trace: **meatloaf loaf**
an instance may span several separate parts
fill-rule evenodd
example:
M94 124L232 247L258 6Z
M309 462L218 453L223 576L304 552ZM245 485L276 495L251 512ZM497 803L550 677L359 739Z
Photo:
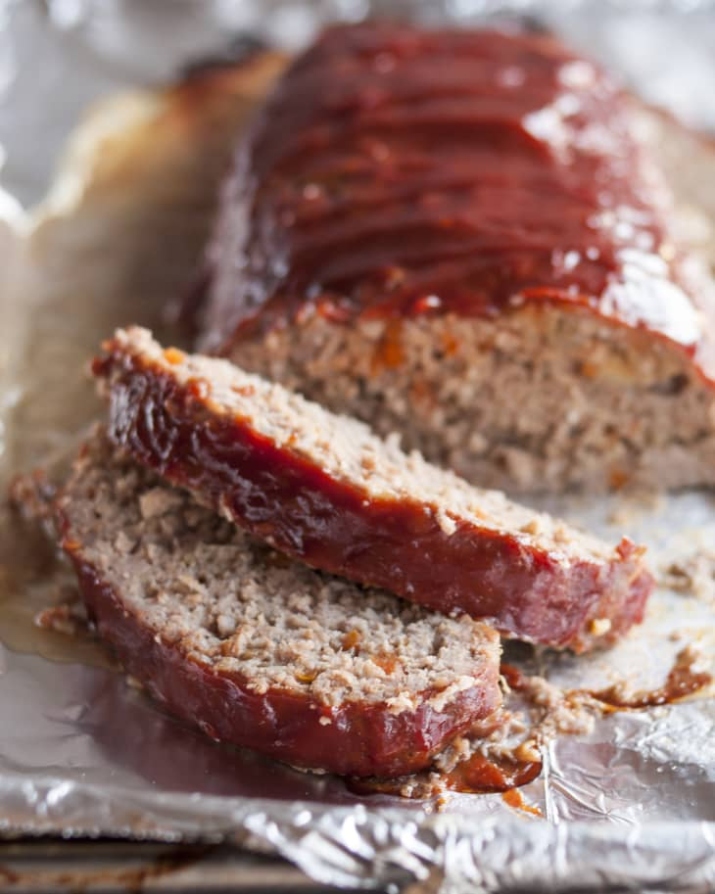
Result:
M208 254L209 282L200 346L233 357L245 368L285 383L328 407L363 418L383 434L399 430L406 446L478 483L514 492L637 485L670 487L715 483L714 288L703 267L675 238L675 201L640 132L650 113L595 64L573 53L551 37L490 31L424 30L402 24L367 23L330 28L282 77L238 149Z
M315 567L388 590L443 613L464 612L492 623L504 634L560 648L584 649L611 643L641 618L653 580L644 565L643 550L624 539L614 548L549 517L510 502L500 493L476 489L450 472L428 464L418 453L404 454L395 438L380 439L363 423L331 412L224 360L187 355L173 348L163 350L147 330L135 328L117 332L93 367L110 402L109 435L113 442L170 482L187 488L202 502L284 552Z
M56 506L65 550L76 568L83 597L101 636L113 646L127 670L174 714L195 724L214 738L254 749L297 766L357 775L400 775L423 767L452 737L489 718L500 705L498 636L491 629L464 616L455 620L431 613L378 590L368 590L289 561L112 450L102 438L88 444Z

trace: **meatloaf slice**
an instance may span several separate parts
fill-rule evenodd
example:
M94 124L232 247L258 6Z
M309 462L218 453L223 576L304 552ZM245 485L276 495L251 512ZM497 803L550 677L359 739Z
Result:
M223 353L249 369L298 390L327 407L366 420L381 434L399 430L407 447L479 484L514 493L637 486L661 488L715 483L715 300L712 281L682 242L674 197L656 162L660 146L649 146L651 114L604 71L548 36L468 30L425 30L405 24L367 23L329 29L282 77L239 147L208 254L210 280L201 349Z
M499 636L485 625L465 617L450 620L386 594L315 572L278 554L111 449L101 438L86 447L57 505L63 547L74 564L84 600L102 638L113 646L126 669L174 714L197 725L215 739L255 749L296 766L351 775L400 775L421 768L451 739L499 708Z
M219 359L187 355L175 349L163 350L144 329L118 331L94 366L110 401L109 438L170 482L187 488L201 501L284 552L315 567L388 590L443 613L462 612L491 621L502 633L555 647L570 647L578 651L612 642L641 617L653 581L644 566L642 549L625 539L614 549L555 520L510 502L500 493L476 489L451 473L426 463L419 454L402 453L396 438L380 439L363 423L331 413L316 404Z

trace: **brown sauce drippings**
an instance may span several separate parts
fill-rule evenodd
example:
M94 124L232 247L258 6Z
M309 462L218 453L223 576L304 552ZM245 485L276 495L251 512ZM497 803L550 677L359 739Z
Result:
M526 751L523 746L515 745L513 750L497 755L490 755L477 750L478 743L487 741L495 733L506 728L509 723L509 713L500 710L471 728L468 739L472 743L465 754L457 755L456 762L445 769L437 758L432 766L412 775L389 779L375 777L345 780L348 790L361 795L383 794L416 799L433 798L448 791L466 794L508 793L538 778L543 764L532 748Z
M477 752L460 762L450 770L440 774L437 783L430 783L428 778L435 770L428 770L409 778L386 779L382 778L351 778L346 781L348 789L355 794L364 795L382 794L403 797L425 798L425 789L455 792L465 794L481 794L508 793L531 782L539 776L542 768L542 761L522 761L511 755L499 757L489 757ZM522 806L510 802L510 806Z
M493 759L477 753L460 763L445 775L445 785L447 789L462 793L480 794L508 792L530 783L540 775L542 768L542 761L521 761L511 755Z
M542 817L544 816L543 812L537 807L526 803L521 792L517 789L511 789L501 794L503 801L509 806L513 808L535 816Z
M692 646L687 646L678 653L663 685L653 689L628 692L623 682L598 690L577 689L566 693L567 696L585 695L602 703L606 712L610 709L619 710L641 709L671 704L698 693L713 682L713 676L707 669L696 670L700 657ZM501 673L511 690L518 692L527 687L522 672L513 665L502 664Z
M705 670L695 670L700 657L692 647L688 646L679 652L664 684L660 687L650 690L640 690L629 695L621 682L601 690L589 691L588 694L605 705L615 709L639 709L675 703L702 690L713 682L712 674Z

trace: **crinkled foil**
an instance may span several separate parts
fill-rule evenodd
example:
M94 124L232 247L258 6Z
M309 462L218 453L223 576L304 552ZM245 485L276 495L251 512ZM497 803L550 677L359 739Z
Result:
M383 795L357 796L338 779L302 774L249 753L218 746L163 715L119 676L94 643L36 630L34 612L61 597L62 578L47 573L55 560L41 537L0 513L0 827L7 834L27 832L159 839L226 839L289 858L315 879L337 885L452 892L603 890L704 891L715 888L715 701L712 697L601 718L589 735L555 737L545 753L543 774L522 790L525 802L542 810L541 818L513 808L499 795L453 795L442 808ZM0 3L0 141L6 158L0 177L0 480L64 451L78 428L96 413L80 365L114 324L135 321L160 326L160 305L188 281L209 217L172 214L181 203L192 208L193 178L210 176L182 147L177 121L187 121L186 94L169 99L147 88L101 106L77 136L48 201L25 213L44 194L61 148L87 104L127 87L150 87L174 78L186 64L214 57L255 34L293 49L307 40L322 20L359 17L369 11L474 21L514 12L562 33L620 70L648 100L667 105L690 123L715 129L715 5L697 1L628 3L444 0L440 3L338 0L310 3L57 0ZM623 530L649 544L655 570L680 562L691 581L671 575L654 596L646 624L608 654L591 657L536 655L532 664L559 686L594 688L624 678L639 686L661 683L680 647L694 644L706 660L715 658L715 508L712 495L693 493L638 502L621 499L552 501L548 507L615 540ZM197 139L204 154L225 141L220 109ZM153 257L151 233L164 233L163 258ZM173 193L161 191L170 156ZM704 181L693 188L696 196L713 190Z

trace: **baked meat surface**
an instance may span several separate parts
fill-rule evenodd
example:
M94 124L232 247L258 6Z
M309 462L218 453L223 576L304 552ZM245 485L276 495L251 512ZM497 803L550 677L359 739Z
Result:
M284 552L315 567L390 591L443 613L464 612L494 624L502 633L555 647L582 650L612 643L641 618L653 581L644 564L643 550L624 538L615 548L548 516L509 501L502 493L482 490L400 448L397 438L380 439L364 423L334 414L277 385L247 373L226 361L162 348L145 329L120 330L93 366L110 401L109 435L113 442L172 483L187 488L201 501Z
M75 566L84 600L101 637L113 647L128 672L173 713L221 741L249 747L296 766L352 775L403 775L425 766L452 738L493 713L500 706L498 636L493 630L466 617L451 619L428 612L385 593L315 572L264 546L118 453L100 437L86 447L56 507L65 550Z
M714 286L697 260L678 243L675 200L644 138L645 109L610 76L551 37L488 31L422 30L414 26L368 23L329 29L282 77L238 151L208 255L210 279L201 346L231 356L242 366L284 383L332 409L365 419L383 435L399 430L406 446L482 485L517 492L633 487L675 487L715 483Z

